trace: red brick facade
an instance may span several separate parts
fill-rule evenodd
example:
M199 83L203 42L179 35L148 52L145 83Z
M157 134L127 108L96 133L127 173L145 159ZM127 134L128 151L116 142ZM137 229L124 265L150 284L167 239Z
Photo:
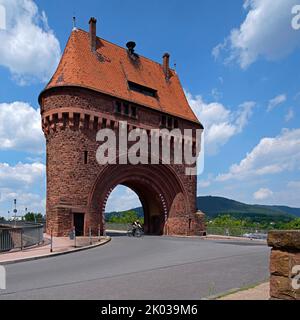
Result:
M41 93L40 99L43 130L45 134L47 145L47 203L46 207L47 223L47 232L52 231L55 236L67 236L74 225L74 216L80 214L83 218L84 226L83 231L86 236L91 228L93 234L97 233L99 227L103 233L105 229L103 218L106 202L111 191L118 185L125 185L137 193L143 206L145 222L145 232L151 234L204 234L204 217L196 211L196 177L186 175L185 165L148 165L144 164L134 165L99 165L96 159L96 152L101 143L96 141L96 134L100 128L111 128L117 133L119 129L119 121L128 121L128 131L137 128L147 129L148 134L150 129L162 128L162 117L168 115L150 108L86 88L82 86L67 85L48 88ZM171 116L172 120L181 131L186 128L201 129L200 123L182 118ZM124 105L130 109L124 112ZM122 107L121 113L117 105Z

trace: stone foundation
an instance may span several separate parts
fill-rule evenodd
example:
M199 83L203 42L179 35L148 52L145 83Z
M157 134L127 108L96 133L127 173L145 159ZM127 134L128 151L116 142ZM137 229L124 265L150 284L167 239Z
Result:
M272 249L270 259L270 293L271 299L300 300L300 230L298 231L270 231L268 237L268 244Z

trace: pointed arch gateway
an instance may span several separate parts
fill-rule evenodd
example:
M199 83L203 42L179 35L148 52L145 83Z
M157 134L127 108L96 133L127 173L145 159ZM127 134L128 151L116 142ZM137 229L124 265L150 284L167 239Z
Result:
M176 217L180 213L182 218L188 221L190 211L187 197L179 179L174 169L166 165L107 165L99 174L89 196L88 207L88 213L86 217L88 225L100 226L102 235L105 229L104 217L106 202L113 189L118 185L123 185L133 190L138 196L143 207L145 224L144 226L146 234L153 234L157 235L172 234L173 224L172 222L173 214L176 210Z

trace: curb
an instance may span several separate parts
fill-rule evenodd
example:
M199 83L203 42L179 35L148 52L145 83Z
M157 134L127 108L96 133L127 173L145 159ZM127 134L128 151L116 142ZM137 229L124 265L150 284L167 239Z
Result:
M259 286L264 284L269 281L265 281L257 283L252 286L248 287L233 288L223 292L213 295L200 299L202 300L218 300L221 298L237 293L249 290L254 289Z
M241 288L233 288L221 293L209 296L201 299L202 300L216 300L220 298L221 297L236 293L244 290Z
M198 239L208 241L220 241L224 240L233 241L237 241L246 242L244 241L260 244L267 244L266 240L252 239L241 237L229 237L225 236L221 237L207 236L200 236L190 235L192 236L184 235L163 235L163 237L179 238Z
M12 260L3 261L2 263L0 260L0 265L7 265L25 262L31 261L48 258L55 257L57 256L70 254L76 252L84 251L90 249L91 249L102 246L110 242L111 241L111 237L107 237L107 239L103 242L98 243L91 245L73 249L68 251L58 252L51 253L43 255L30 257L26 258L23 258Z

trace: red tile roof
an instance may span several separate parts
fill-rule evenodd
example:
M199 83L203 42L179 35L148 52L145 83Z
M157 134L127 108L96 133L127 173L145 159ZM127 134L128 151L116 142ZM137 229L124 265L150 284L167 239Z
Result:
M157 110L195 122L199 122L188 103L176 72L172 69L170 81L166 81L162 65L144 57L140 56L138 63L134 63L128 54L126 49L99 38L97 38L97 54L92 52L90 46L89 33L82 30L74 30L71 34L58 67L54 75L45 89L62 86L80 86L95 90L102 93L117 97ZM148 96L138 92L129 89L128 82L129 81L157 90L157 97Z

